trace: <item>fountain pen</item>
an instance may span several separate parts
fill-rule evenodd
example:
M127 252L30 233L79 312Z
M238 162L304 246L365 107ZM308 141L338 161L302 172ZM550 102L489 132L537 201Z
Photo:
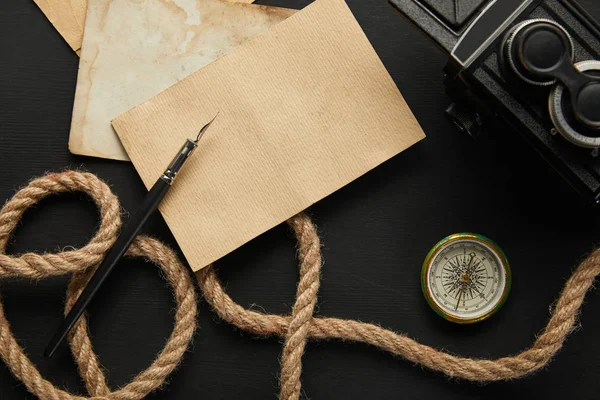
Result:
M198 146L198 143L208 128L216 118L218 114L200 130L195 140L187 139L173 160L148 193L137 212L124 229L90 280L73 306L64 319L46 348L44 353L45 357L51 357L85 310L119 260L121 259L149 217L156 209L170 188L185 162Z

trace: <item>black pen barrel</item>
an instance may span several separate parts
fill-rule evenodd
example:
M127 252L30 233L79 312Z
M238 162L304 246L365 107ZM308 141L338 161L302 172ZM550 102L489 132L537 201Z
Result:
M162 175L150 190L134 216L124 229L84 289L72 308L66 316L48 345L44 353L46 357L51 357L82 314L110 273L130 246L144 224L152 213L159 205L188 158L198 146L199 141L208 128L213 122L218 114L213 119L201 128L195 140L187 139Z
M101 286L115 266L125 253L149 217L158 206L171 186L161 177L156 182L143 201L139 209L123 230L117 240L104 259L59 327L46 349L45 356L51 357L54 352L83 313Z

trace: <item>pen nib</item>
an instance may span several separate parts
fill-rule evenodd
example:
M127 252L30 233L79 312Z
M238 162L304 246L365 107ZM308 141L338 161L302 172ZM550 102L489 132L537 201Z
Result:
M198 143L206 131L209 127L214 121L219 114L219 112L218 111L214 118L206 124L206 125L201 128L195 141L196 145Z

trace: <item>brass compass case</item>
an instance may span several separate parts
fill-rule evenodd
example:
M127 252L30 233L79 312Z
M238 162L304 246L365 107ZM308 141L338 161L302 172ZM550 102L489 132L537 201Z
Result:
M511 287L512 275L508 261L502 249L490 239L482 235L470 233L457 233L444 238L433 247L428 254L423 264L421 274L421 284L423 293L428 303L435 312L449 321L462 324L469 324L485 320L498 311L507 299Z

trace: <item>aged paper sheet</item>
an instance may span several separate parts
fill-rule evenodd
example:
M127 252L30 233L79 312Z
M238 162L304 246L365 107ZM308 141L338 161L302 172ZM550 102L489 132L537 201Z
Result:
M83 37L86 13L87 11L87 0L33 0L73 50L79 55ZM254 0L238 0L233 2L246 3L252 3Z
M122 160L129 160L109 122L114 117L156 94L254 36L266 31L292 14L293 10L247 4L235 4L217 0L89 0L87 17L76 90L69 143L69 147L72 153Z
M396 86L343 0L317 0L295 15L179 82L153 98L114 119L113 124L134 165L148 188L152 186L187 137L195 137L199 129L219 111L219 115L184 168L160 209L192 268L198 270L335 191L422 139L424 134Z

